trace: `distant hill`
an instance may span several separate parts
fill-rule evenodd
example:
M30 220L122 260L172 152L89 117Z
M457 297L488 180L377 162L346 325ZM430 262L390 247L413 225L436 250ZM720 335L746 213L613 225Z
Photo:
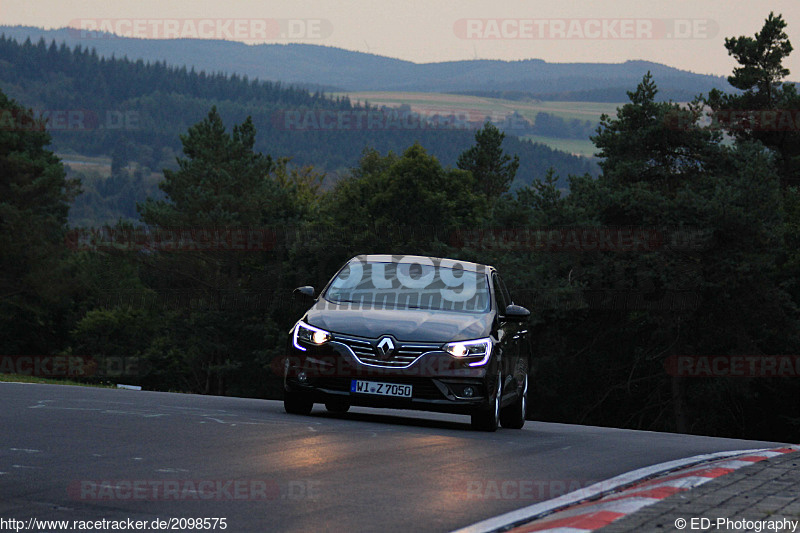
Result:
M216 106L228 128L251 117L257 130L256 150L274 157L291 157L294 164L312 166L333 176L356 165L365 147L371 147L384 154L390 151L400 154L417 141L446 166L454 166L459 155L474 144L474 131L483 121L458 123L434 122L415 121L413 115L401 116L394 111L354 104L344 97L334 98L277 82L259 81L243 76L205 73L160 62L102 57L86 47L72 49L65 44L20 42L0 36L0 90L50 120L53 149L74 159L73 154L110 159L111 174L122 177L129 164L140 170L142 179L175 163L175 156L181 153L180 135L207 115L212 106ZM597 163L508 135L502 148L521 157L515 188L542 178L552 166L561 177L563 187L569 174L598 173ZM107 198L129 184L123 180L112 180L97 189L97 197ZM140 188L118 200L131 211L145 189ZM99 198L91 214L82 215L81 223L90 224L98 220ZM0 128L23 127L14 123L14 115L0 116ZM116 215L134 216L132 211L123 214L118 207L104 215L105 220Z
M520 93L533 98L597 101L625 101L625 91L633 89L647 71L652 72L662 98L683 102L714 87L728 92L733 90L724 77L698 74L647 61L629 61L620 64L604 63L548 63L537 58L519 61L475 60L420 64L397 59L325 46L302 44L272 44L250 45L232 41L192 39L154 40L119 37L107 34L105 38L82 36L80 31L64 28L56 30L17 26L0 26L0 32L21 42L29 38L35 43L42 37L47 41L65 42L70 48L78 45L96 49L99 55L158 61L164 60L171 65L192 67L209 72L223 72L329 90L351 91L380 90L483 93L488 92Z

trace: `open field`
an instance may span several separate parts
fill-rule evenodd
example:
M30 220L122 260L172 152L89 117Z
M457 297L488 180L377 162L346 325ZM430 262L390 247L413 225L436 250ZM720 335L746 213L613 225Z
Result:
M583 140L577 139L566 139L533 135L523 135L522 139L544 144L552 148L584 157L593 157L597 150L593 143L588 139Z
M466 95L435 93L366 91L364 92L334 93L334 96L348 96L352 102L365 103L376 106L398 107L406 104L415 112L428 116L436 114L466 116L472 121L481 121L487 116L498 122L515 111L533 124L538 113L545 112L568 121L574 119L598 123L602 114L614 115L622 103L546 101L518 101ZM586 157L592 157L596 150L590 140L569 139L525 134L522 138L545 144L551 148Z
M91 156L74 153L55 153L65 166L76 172L89 176L93 176L103 178L110 178L112 173L111 170L112 161L111 157L105 156ZM151 170L145 177L146 180L151 180L157 182L161 180L164 173L160 170ZM134 162L130 162L123 169L130 173L137 169L139 165Z
M80 172L86 174L94 174L103 177L109 177L111 174L111 158L106 156L88 156L72 153L57 153L56 155L60 158L63 164L76 172Z
M333 96L347 96L353 101L379 106L383 105L390 106L409 105L413 110L429 112L436 111L442 112L456 110L473 114L505 116L515 111L532 121L539 112L547 112L566 120L577 119L584 121L599 121L601 114L614 114L621 103L544 101L518 101L474 96L437 93L365 91L367 92L334 93Z

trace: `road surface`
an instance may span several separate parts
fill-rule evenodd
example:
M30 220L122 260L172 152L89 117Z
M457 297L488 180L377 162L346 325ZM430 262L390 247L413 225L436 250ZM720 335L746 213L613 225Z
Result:
M355 408L346 415L330 415L319 405L309 417L287 415L278 401L51 385L0 383L0 514L1 518L71 520L141 520L193 518L224 518L228 531L449 531L638 468L670 460L715 451L772 447L775 443L532 422L522 430L499 429L495 434L471 431L467 416Z

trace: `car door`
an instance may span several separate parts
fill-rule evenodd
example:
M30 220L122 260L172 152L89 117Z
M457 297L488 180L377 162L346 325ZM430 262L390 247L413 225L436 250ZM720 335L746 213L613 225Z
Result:
M517 322L504 320L505 309L512 302L504 283L497 273L493 273L492 280L495 302L498 312L498 338L502 355L500 362L503 378L503 398L516 395L524 381L524 373L528 370L522 368L520 361L522 330L522 325Z
M514 345L514 362L510 365L513 369L511 373L519 392L522 393L525 383L526 378L529 375L531 362L531 347L527 322L518 322L512 336L512 341ZM514 302L507 290L506 292L509 297L509 301L513 304ZM500 284L506 289L501 279Z

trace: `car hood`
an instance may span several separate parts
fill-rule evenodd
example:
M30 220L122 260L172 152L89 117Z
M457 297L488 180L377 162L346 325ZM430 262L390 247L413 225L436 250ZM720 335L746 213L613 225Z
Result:
M400 341L417 342L447 342L487 337L491 334L492 313L475 314L471 313L416 309L388 309L343 303L337 304L320 298L305 315L304 320L309 324L334 333L372 338L376 338L388 334Z

